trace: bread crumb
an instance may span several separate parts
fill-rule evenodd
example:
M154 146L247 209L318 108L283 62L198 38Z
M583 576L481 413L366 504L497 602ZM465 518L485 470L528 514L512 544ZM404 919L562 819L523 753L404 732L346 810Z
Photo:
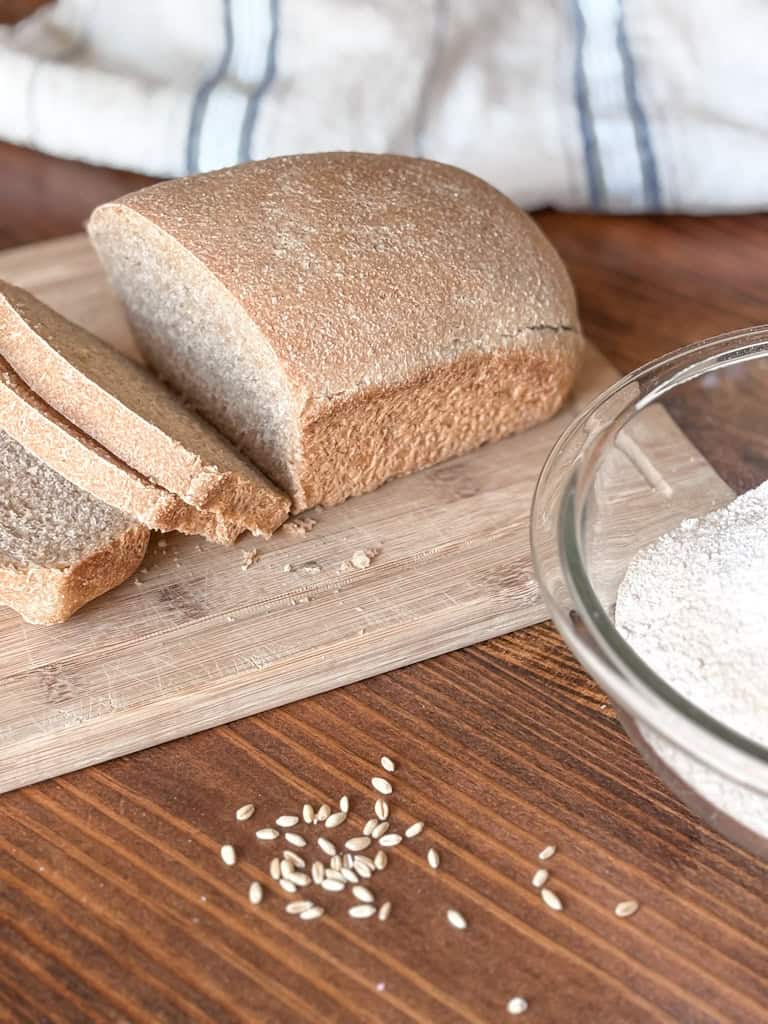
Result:
M294 535L304 536L312 530L317 524L317 520L307 516L302 517L290 520L283 525L282 531Z
M311 561L306 563L300 567L300 571L305 573L312 574L316 574L321 571L321 567L319 563L315 561Z
M242 561L241 568L244 572L253 565L260 557L260 553L256 550L242 552Z
M161 549L165 549L167 546L167 542L164 538L160 538L157 542L157 547Z
M286 563L283 567L283 572L285 573L289 573L293 571L293 567L291 563Z
M354 551L350 559L340 564L340 571L348 571L352 569L364 570L369 568L372 563L379 553L378 549L371 548L367 549L358 549Z
M144 582L136 577L134 577L133 581L134 585L139 586L143 586Z

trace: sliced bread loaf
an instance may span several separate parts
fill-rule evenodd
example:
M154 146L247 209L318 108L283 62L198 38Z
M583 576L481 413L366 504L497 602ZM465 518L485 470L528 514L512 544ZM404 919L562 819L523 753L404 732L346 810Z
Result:
M118 585L134 572L144 558L150 530L110 506L98 501L73 485L36 458L5 432L0 431L0 603L9 605L30 622L44 624L63 622L84 604Z
M164 531L176 530L189 534L199 534L219 543L233 543L242 531L240 527L210 512L200 511L173 494L153 484L89 437L49 406L13 371L8 363L0 356L0 427L42 461L79 488L153 529Z
M212 428L184 405L147 370L131 361L79 326L72 323L23 290L0 281L0 353L23 380L45 402L136 471L198 509L213 512L244 529L267 536L287 517L289 500Z
M95 209L87 228L147 358L157 371L291 495L296 510L318 503L331 504L405 473L547 419L561 406L574 380L583 348L573 290L561 260L531 218L490 185L454 167L409 157L352 153L324 153L274 158L155 185Z

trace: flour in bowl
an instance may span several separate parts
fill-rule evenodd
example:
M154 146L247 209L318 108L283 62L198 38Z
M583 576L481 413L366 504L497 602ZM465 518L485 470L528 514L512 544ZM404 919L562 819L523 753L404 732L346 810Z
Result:
M641 551L631 563L617 593L615 624L621 635L662 679L716 719L768 747L768 481L701 519L688 519ZM642 730L670 767L696 790L730 816L768 836L768 798L728 780L697 762L678 748Z

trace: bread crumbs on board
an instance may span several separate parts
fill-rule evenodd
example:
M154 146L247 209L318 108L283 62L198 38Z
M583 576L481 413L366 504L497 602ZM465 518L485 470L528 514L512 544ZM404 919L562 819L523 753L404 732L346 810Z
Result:
M373 548L355 550L350 558L340 564L339 571L346 572L354 569L359 570L365 570L369 568L373 561L377 558L380 553L380 549Z
M297 536L304 536L313 530L317 524L317 520L308 516L304 516L299 518L288 520L281 529L281 532Z

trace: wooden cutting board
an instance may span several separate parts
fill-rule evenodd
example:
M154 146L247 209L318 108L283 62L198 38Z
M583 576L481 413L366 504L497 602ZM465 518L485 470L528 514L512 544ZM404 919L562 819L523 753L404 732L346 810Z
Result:
M90 605L67 624L53 627L29 626L8 609L0 609L0 792L89 765L348 683L540 621L545 615L532 574L527 519L535 482L546 455L568 421L617 376L596 352L591 349L573 399L558 417L543 426L407 478L334 508L310 514L317 526L304 535L288 527L267 543L250 539L228 550L175 534L153 539L143 573ZM132 352L129 332L84 236L75 237L0 253L0 276L22 285L127 352ZM642 529L644 497L660 479L685 501L712 473L665 417L642 440L641 458L628 459L627 504ZM367 571L343 566L358 548L378 552ZM255 551L258 559L246 568L245 557Z

